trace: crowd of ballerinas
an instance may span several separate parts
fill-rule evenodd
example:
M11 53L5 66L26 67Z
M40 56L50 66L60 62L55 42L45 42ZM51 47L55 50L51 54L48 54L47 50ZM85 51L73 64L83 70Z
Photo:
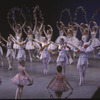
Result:
M86 55L90 52L93 52L94 58L96 58L96 52L99 48L100 50L100 41L97 37L96 39L97 32L98 34L99 27L95 21L89 21L91 22L89 24L85 23L81 23L79 24L76 22L69 22L68 25L65 25L61 20L56 22L56 25L59 32L59 35L55 41L51 41L53 35L53 30L52 26L48 24L47 27L44 23L44 19L42 17L42 22L38 21L38 19L36 15L36 10L40 8L37 5L34 9L33 13L34 15L34 26L32 29L31 26L27 25L27 20L24 21L23 25L19 24L21 23L16 23L16 21L15 20L12 24L8 21L11 27L14 32L15 36L14 36L11 34L10 33L7 39L7 40L0 35L0 45L1 43L0 50L0 58L1 66L3 66L3 51L2 46L3 46L8 49L7 50L6 56L8 63L8 71L13 70L14 65L13 64L13 59L17 60L18 62L18 69L19 73L13 78L11 79L13 83L17 85L18 87L16 91L16 94L15 99L20 98L21 98L22 94L23 88L25 85L32 85L33 81L33 80L28 74L26 71L25 67L26 57L26 51L28 51L29 57L28 55L30 63L34 62L33 61L33 58L36 58L41 60L43 64L43 74L46 75L48 74L48 65L53 58L51 58L51 55L57 55L57 59L55 63L57 63L57 70L58 72L51 81L47 87L48 89L49 87L49 85L55 80L57 80L50 88L53 92L54 90L57 98L61 98L62 92L66 91L69 89L63 81L64 80L69 86L73 91L73 89L68 82L65 75L67 65L73 63L73 59L75 58L77 54L79 54L77 64L77 68L79 71L80 79L79 84L80 86L85 83L85 79L86 69L88 66L88 55ZM80 33L82 36L80 41L77 37L77 34L80 29ZM26 39L24 41L22 36L23 34L26 35ZM91 34L91 38L89 40L89 33ZM91 24L92 23L93 25L92 28L90 24ZM2 42L6 42L6 45ZM100 55L100 52L98 52L98 55ZM48 27L48 29L45 28ZM43 35L44 33L44 37Z

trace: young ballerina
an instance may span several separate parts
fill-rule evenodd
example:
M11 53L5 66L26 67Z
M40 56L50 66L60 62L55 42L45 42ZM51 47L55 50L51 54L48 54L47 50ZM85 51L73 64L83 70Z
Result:
M43 27L43 31L45 35L46 39L47 37L48 42L50 42L52 38L53 32L53 30L51 26L50 25L46 25L51 29L45 30L45 24ZM57 47L51 43L48 47L48 50L55 50Z
M63 92L65 92L68 91L69 88L67 87L67 85L71 88L72 91L73 89L67 80L66 77L64 74L62 74L62 66L59 65L57 66L57 71L59 72L57 74L54 75L53 79L50 81L50 83L48 84L47 88L50 88L50 90L55 91L55 94L57 99L61 99L61 96L62 96ZM55 82L50 86L51 83L53 82L54 80ZM66 82L66 84L65 83ZM66 85L66 84L68 84ZM56 80L56 81L55 80ZM64 82L65 81L65 82Z
M67 64L69 64L68 58L65 51L66 51L67 46L64 42L64 39L62 37L58 46L59 54L57 58L57 62L56 60L57 64L57 65L61 65L63 67L63 71L65 75L65 73Z
M7 52L6 57L8 61L9 66L8 70L12 70L13 69L12 62L13 64L13 59L15 59L15 55L14 51L12 47L12 41L10 36L8 36L8 40L6 40L2 37L1 37L7 44Z
M55 43L59 43L60 39L63 38L65 42L67 39L65 35L64 37L65 31L65 26L63 22L61 20L60 23L61 24L59 28L58 24L58 20L56 24L56 25L59 31L59 35L55 42Z
M43 72L45 76L46 74L47 76L48 69L47 71L47 66L48 64L51 60L50 54L48 50L48 46L50 45L50 41L49 43L45 37L44 38L43 42L41 42L35 39L33 40L35 41L42 45L42 48L40 49L41 53L40 60L42 60L44 68Z
M33 59L32 60L32 55L35 48L32 46L33 42L33 32L30 26L27 26L28 30L27 33L24 27L23 29L27 36L28 40L26 44L26 47L25 47L29 54L30 60L31 63Z
M93 54L95 59L96 55L96 47L99 46L100 46L100 42L99 39L96 38L96 37L98 30L98 26L96 22L94 20L93 22L94 26L92 26L92 30L90 27L91 37L91 39L89 39L93 42L91 44L94 49ZM90 22L91 24L91 21Z
M66 49L67 53L68 51L69 63L72 64L73 63L73 59L72 56L73 58L72 54L73 56L73 51L70 49L74 49L72 48L74 47L68 44L73 44L74 45L76 43L73 43L73 29L71 23L68 23L68 27L66 27L67 32L66 30L65 32L67 39L65 42L67 42L69 47L71 48L67 51Z
M20 38L21 40L22 34L22 30L25 24L25 22L22 27L20 24L15 25L17 24L13 25L13 30L15 34L16 41L19 42ZM18 50L18 44L14 43L13 46L13 48L15 52L15 57Z
M57 65L61 65L63 68L63 73L65 74L67 64L69 64L68 58L65 51L66 51L66 47L68 50L69 48L65 42L63 38L61 38L59 44L51 42L55 45L58 46L58 51L59 53L56 61Z
M14 77L10 80L13 82L16 86L17 84L16 96L15 94L15 99L21 99L24 86L27 86L33 83L33 80L32 79L27 72L25 66L25 61L24 60L20 60L19 63L18 69L19 73Z
M15 38L10 34L11 37L14 43L15 42L17 44L18 44L18 52L17 57L18 63L21 59L22 60L26 61L26 54L24 49L25 47L26 41L27 43L27 37L25 41L22 41L22 39L19 40L19 42L17 42Z
M79 46L76 51L75 49L74 52L79 52L79 57L77 65L77 69L79 70L80 80L79 85L83 85L81 84L85 83L85 79L86 69L88 66L88 60L87 53L93 51L93 47L89 45L91 45L91 42L86 42L87 40L87 36L83 35L82 37L82 41L79 42Z

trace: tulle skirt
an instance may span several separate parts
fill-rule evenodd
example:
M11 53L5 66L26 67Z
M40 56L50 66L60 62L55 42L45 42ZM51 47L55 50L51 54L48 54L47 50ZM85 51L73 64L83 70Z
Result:
M51 43L48 47L48 50L54 50L58 47L56 46L55 45Z
M13 58L14 60L15 58L15 53L13 49L8 49L7 51L6 58L9 59L9 56Z
M18 49L19 45L15 43L14 42L13 49Z
M64 92L68 90L69 89L64 82L56 82L49 88L53 91L58 92Z
M62 37L66 43L67 41L67 37L65 36L59 36L56 40L56 41L54 42L59 43L61 39Z
M22 60L26 61L26 54L24 50L19 50L17 56L17 60Z
M32 47L32 42L30 41L29 40L26 44L26 50L31 50L36 48L33 46Z
M26 86L30 84L31 83L26 75L17 74L16 76L11 79L12 82L17 85L24 85L22 86L26 85Z
M78 68L84 65L86 67L88 67L88 61L87 57L79 57L77 65L77 69Z

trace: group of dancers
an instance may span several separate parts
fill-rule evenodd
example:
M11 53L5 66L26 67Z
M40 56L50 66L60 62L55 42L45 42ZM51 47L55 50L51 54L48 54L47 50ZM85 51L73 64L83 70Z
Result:
M44 22L43 17L41 23L36 16L36 12L38 8L39 10L39 6L36 6L34 9L33 13L34 15L34 26L32 29L31 26L27 25L27 21L25 20L23 24L17 23L14 19L14 21L12 24L8 21L11 27L15 34L15 36L14 36L11 34L10 33L7 40L0 35L0 45L1 43L0 50L0 56L1 66L3 66L3 51L2 47L3 45L6 49L7 47L7 52L6 57L9 65L8 69L9 71L13 69L13 59L17 59L18 63L18 68L19 74L18 74L13 78L11 79L14 84L18 85L18 87L16 91L16 94L15 99L21 98L22 93L24 85L29 85L33 84L33 80L28 74L26 71L25 67L26 57L26 51L28 51L30 63L33 62L33 58L36 58L41 60L43 64L43 74L46 75L48 74L48 65L53 58L51 58L51 55L56 55L58 56L56 61L57 65L57 70L58 72L51 81L47 87L48 89L49 87L49 86L56 78L56 82L49 88L55 92L57 98L61 98L62 92L66 91L69 89L63 81L64 79L69 86L72 90L74 90L73 89L66 79L65 72L66 74L66 68L68 64L72 64L75 57L78 56L77 68L79 71L80 79L79 84L80 86L85 83L85 79L86 69L87 68L89 63L88 60L88 52L93 52L94 56L94 58L96 57L96 53L97 49L100 49L100 41L97 37L96 39L97 32L98 34L99 27L95 21L90 21L90 24L84 23L77 24L79 23L73 21L68 23L67 27L61 20L60 20L56 22L56 25L59 32L59 36L58 37L55 41L51 41L53 34L53 29L51 25L45 25ZM77 37L77 34L79 30L82 36L80 41ZM25 41L22 37L24 31L24 36L26 33L26 37ZM89 40L89 33L91 34L91 38ZM6 42L7 45L4 44L3 41ZM92 29L91 27L91 23L93 24ZM100 55L100 51L98 54ZM47 27L48 29L45 28Z

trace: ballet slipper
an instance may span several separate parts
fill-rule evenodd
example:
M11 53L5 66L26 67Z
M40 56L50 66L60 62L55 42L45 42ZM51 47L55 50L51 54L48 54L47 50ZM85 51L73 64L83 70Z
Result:
M81 80L79 83L79 86L83 85L82 84Z
M8 70L11 71L9 70L13 70L12 66L9 66Z

